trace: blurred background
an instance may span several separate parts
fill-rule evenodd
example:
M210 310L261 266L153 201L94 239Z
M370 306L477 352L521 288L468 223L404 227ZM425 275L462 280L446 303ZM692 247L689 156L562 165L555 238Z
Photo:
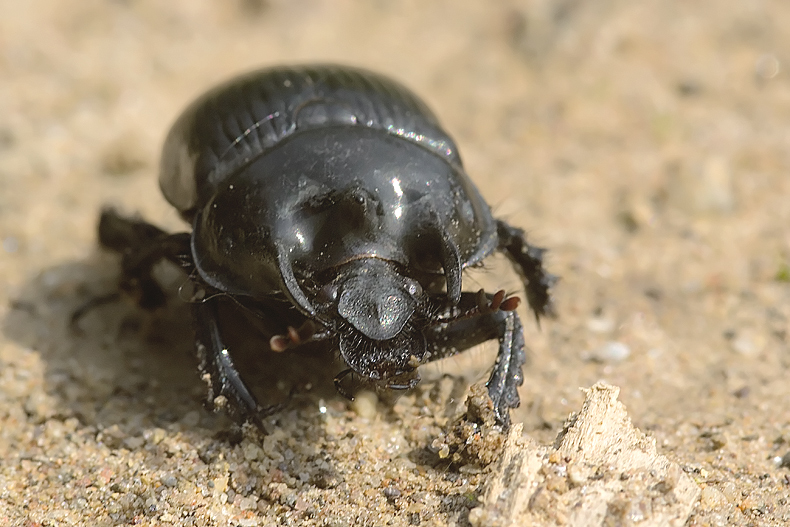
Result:
M790 301L790 8L784 0L722 1L530 0L461 1L233 0L227 2L123 0L36 0L0 5L0 311L5 335L0 343L0 450L2 460L0 510L11 521L40 521L58 497L31 507L32 480L53 497L73 484L35 478L44 469L25 463L20 453L44 448L41 433L59 450L65 433L46 436L49 428L86 431L86 475L104 466L101 430L115 426L125 438L152 427L163 400L173 400L172 413L194 416L201 389L186 344L156 344L180 349L173 365L156 352L153 367L141 363L140 340L118 347L115 338L132 308L114 307L115 322L86 321L98 336L87 342L70 334L64 320L82 300L113 288L117 261L98 252L94 232L99 209L108 202L174 231L185 227L157 190L158 151L169 126L189 101L222 79L266 65L317 62L357 65L392 76L423 97L458 143L466 168L498 216L526 229L532 242L550 249L545 265L562 279L555 292L559 318L536 325L524 314L530 358L515 420L525 422L525 433L550 444L569 413L580 408L582 388L603 379L617 386L635 424L656 438L661 452L676 460L706 491L689 524L735 525L790 520L790 399L788 335ZM146 384L152 370L170 371L185 387L182 400L160 389L170 378ZM482 275L473 280L519 292L518 278ZM110 518L93 506L63 515L65 519ZM474 351L470 360L490 365L490 353ZM140 391L157 404L134 403ZM135 457L134 441L119 455ZM209 432L179 439L200 442ZM450 512L433 520L449 523Z

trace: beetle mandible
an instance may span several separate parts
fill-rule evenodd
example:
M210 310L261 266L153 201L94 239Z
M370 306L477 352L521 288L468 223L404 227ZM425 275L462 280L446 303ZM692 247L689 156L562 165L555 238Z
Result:
M165 197L192 226L191 232L169 234L148 223L106 209L99 220L100 244L122 254L122 288L133 290L143 308L162 306L166 296L151 275L153 265L164 258L184 268L197 291L192 305L200 369L209 386L207 402L210 408L223 401L236 420L260 423L262 408L245 384L224 341L217 314L219 303L229 298L277 330L269 337L272 350L281 351L309 341L321 341L338 350L348 368L334 379L343 394L342 378L350 372L379 385L396 389L412 388L419 380L417 366L452 355L490 339L499 339L499 352L487 385L499 425L509 426L509 409L517 407L525 357L523 328L516 310L518 297L462 291L462 272L496 251L503 251L523 278L527 302L537 318L554 313L550 289L556 278L542 268L543 249L528 244L523 231L497 219L465 172L456 145L424 103L400 84L370 72L337 65L268 68L235 78L207 92L185 110L169 132L162 152L159 183Z

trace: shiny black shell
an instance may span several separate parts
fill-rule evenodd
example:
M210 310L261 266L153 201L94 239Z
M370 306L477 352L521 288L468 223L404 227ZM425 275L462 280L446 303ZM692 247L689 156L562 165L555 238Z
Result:
M307 66L267 69L244 75L217 87L197 100L180 116L167 137L161 160L160 186L167 200L193 223L192 254L199 274L212 287L232 294L259 297L282 291L303 313L314 316L316 291L310 289L315 277L353 260L370 257L392 262L406 274L442 274L442 263L436 256L439 241L456 248L463 268L479 262L497 247L496 224L486 203L465 173L456 146L421 100L393 81L366 71L335 66Z

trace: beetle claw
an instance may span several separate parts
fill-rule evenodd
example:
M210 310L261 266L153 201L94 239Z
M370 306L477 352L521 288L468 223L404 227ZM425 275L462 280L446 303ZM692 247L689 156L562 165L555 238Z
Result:
M271 350L277 352L282 352L307 342L315 335L316 327L313 321L307 319L298 329L292 326L288 326L286 335L274 335L269 342Z
M490 314L499 311L512 311L518 308L521 301L519 297L515 296L505 298L506 294L504 290L497 291L493 296L489 297L482 288L477 293L477 311L481 314Z
M289 347L290 342L287 336L283 335L276 335L270 338L269 344L272 351L277 352L281 352L286 351Z
M489 303L488 307L490 311L497 311L500 307L505 296L505 290L498 290L494 295Z
M513 296L503 300L499 308L502 311L512 311L518 308L521 302L521 298L517 296Z

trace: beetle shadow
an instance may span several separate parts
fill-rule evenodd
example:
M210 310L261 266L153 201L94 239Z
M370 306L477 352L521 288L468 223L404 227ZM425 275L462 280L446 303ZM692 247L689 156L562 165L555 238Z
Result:
M116 427L121 430L120 437L137 435L146 429L175 427L209 437L225 434L233 424L224 414L206 411L202 403L206 395L206 385L199 378L194 350L194 335L189 304L178 299L178 285L184 282L183 274L171 280L167 305L153 313L146 312L127 298L91 307L72 325L72 315L89 301L117 291L119 260L111 254L98 253L84 261L67 263L44 270L22 287L11 302L2 326L3 335L23 348L37 353L44 367L44 391L47 396L47 404L25 404L25 410L32 421L42 422L50 418L76 417L84 427L92 427L99 431ZM327 374L327 356L308 352L295 359L292 353L274 354L261 337L230 339L235 344L240 342L238 355L233 354L239 370L263 404L283 403L283 411L271 419L283 419L289 411L324 397L336 397L331 376ZM262 346L268 356L261 358Z
M198 373L190 305L179 299L179 287L186 279L178 272L167 288L169 295L166 307L150 314L127 298L91 308L72 327L71 316L90 300L118 291L118 258L98 251L87 260L58 265L43 271L19 289L1 326L5 336L19 345L19 353L37 353L43 367L43 386L47 404L23 404L31 422L42 423L49 419L77 418L82 428L100 434L102 442L112 448L135 448L128 439L142 437L158 428L190 435L205 462L212 463L212 452L222 451L222 442L241 439L237 434L229 434L234 423L222 413L211 413L202 406L207 390ZM238 370L263 405L282 403L282 408L265 421L300 434L309 429L321 437L321 419L317 417L322 398L337 411L349 404L336 390L332 379L344 366L332 350L306 346L284 353L269 352L265 337L249 326L249 321L233 312L222 312L221 323ZM384 391L380 395L379 418L396 423L404 418L392 410L397 400L409 393L440 392L441 379L452 379L452 389L442 396L431 396L431 409L453 415L456 411L445 405L447 398L459 402L466 382L447 375L455 369L435 364L433 373L424 372L424 380L415 392ZM429 439L419 438L424 444L408 454L412 461L425 466L439 466L441 461L428 445ZM481 363L474 353L464 355L473 363Z
M75 417L85 426L102 430L116 425L123 428L144 427L162 427L176 422L199 407L193 400L200 386L188 353L190 338L189 320L181 321L170 305L155 317L139 309L129 301L122 299L88 309L75 325L70 324L72 315L88 301L117 290L117 261L104 255L97 255L84 262L71 262L44 270L22 287L11 304L2 327L7 338L38 354L44 367L44 390L52 403L35 411L26 409L31 419L41 421L51 417Z

